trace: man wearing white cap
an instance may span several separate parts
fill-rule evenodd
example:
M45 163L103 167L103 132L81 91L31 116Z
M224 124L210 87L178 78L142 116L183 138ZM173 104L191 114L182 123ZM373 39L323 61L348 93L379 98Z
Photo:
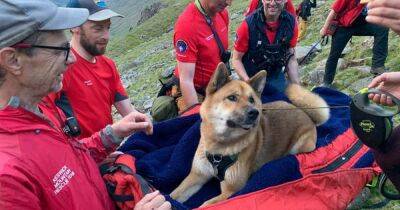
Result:
M107 8L105 2L101 1L96 4L93 0L71 0L66 7L81 8L85 8L89 10L89 14L88 21L81 26L72 29L72 51L78 60L74 64L69 66L64 76L63 87L56 104L63 110L68 117L76 117L81 131L80 137L83 138L90 136L107 125L113 123L112 112L112 106L114 105L120 115L125 116L132 112L137 112L132 105L123 86L118 72L115 63L104 55L110 36L111 17L124 17Z
M136 131L147 131L148 135L153 132L151 125L141 113L131 113L119 121L85 139L75 139L64 129L66 117L61 111L56 108L54 103L46 103L40 102L50 93L58 91L63 87L61 81L67 65L75 63L75 57L70 52L70 46L62 30L76 27L85 22L89 14L86 9L59 8L48 0L0 0L0 159L0 209L87 209L106 210L115 208L109 196L94 159L100 161L119 144L118 140ZM170 205L157 191L145 196L134 209L170 209Z

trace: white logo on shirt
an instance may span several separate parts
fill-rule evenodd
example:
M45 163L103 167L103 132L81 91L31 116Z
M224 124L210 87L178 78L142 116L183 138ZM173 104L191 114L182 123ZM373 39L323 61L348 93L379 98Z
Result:
M93 84L91 80L86 80L88 81L84 81L84 84L88 86L92 86Z
M75 174L73 171L66 166L63 166L60 170L54 177L52 181L53 181L54 187L55 188L54 193L57 194L67 185Z
M207 37L206 38L207 41L209 41L214 38L214 34L212 34Z

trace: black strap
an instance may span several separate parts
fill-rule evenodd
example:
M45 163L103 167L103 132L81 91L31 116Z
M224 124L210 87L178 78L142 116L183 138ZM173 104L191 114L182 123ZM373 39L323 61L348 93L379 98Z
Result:
M100 169L102 176L106 174L112 174L119 170L127 174L133 175L135 179L139 182L140 186L141 189L144 195L145 195L154 191L154 187L146 180L141 176L140 175L133 172L127 165L118 163L120 164L117 164L113 165L110 167L105 169L106 165L101 166ZM115 202L121 202L132 201L134 200L134 196L130 195L123 195L115 194L116 186L113 182L106 181L106 187L109 194Z
M209 162L212 164L213 168L217 170L217 177L219 181L223 181L224 179L226 170L236 162L238 158L238 154L226 156L224 156L220 154L211 154L207 152L206 151L206 156Z
M390 192L387 188L386 181L387 183L388 177L386 176L387 175L383 173L379 178L379 190L382 195L386 198L390 200L400 200L400 195L399 193L395 194Z
M113 201L120 202L133 201L134 199L134 197L130 195L121 195L115 194L116 186L110 182L106 182L106 186L107 190Z
M219 36L218 35L218 34L212 23L212 19L206 14L204 9L199 1L200 0L196 0L195 6L196 5L203 15L213 34L217 43L218 47L220 51L220 57L222 61L224 60L223 58L226 53L227 53ZM225 63L226 66L227 64L228 69L230 69L229 66L229 62Z

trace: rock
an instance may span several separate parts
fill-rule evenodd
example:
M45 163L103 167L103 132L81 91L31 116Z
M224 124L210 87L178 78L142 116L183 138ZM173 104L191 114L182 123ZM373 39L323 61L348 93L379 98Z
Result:
M320 69L317 69L309 73L308 80L309 78L309 83L312 85L318 85L323 83L323 79L324 77L325 71Z
M327 59L324 59L319 62L318 63L316 69L325 69Z
M297 46L295 49L296 53L296 57L299 63L304 57L305 57L310 50L312 48L309 46Z
M347 60L346 65L346 67L364 66L367 62L367 59L365 58L360 58L362 59Z
M138 20L137 25L141 25L144 22L152 17L156 14L157 14L159 10L166 7L167 5L161 2L157 2L145 8L141 13L141 15L139 21Z
M351 44L347 44L347 45L343 51L342 54L342 56L346 55L350 53L352 49L350 45Z
M355 66L357 67L352 67L356 69L361 73L364 74L366 74L370 73L371 69L371 67L369 66Z
M320 44L319 44L314 47L313 47L315 43L311 46L300 46L296 47L296 58L300 65L300 62L304 61L303 62L301 65L303 65L307 63L315 57L317 52L321 51L321 47ZM303 61L303 60L306 55L309 54L309 57L305 60Z
M346 61L342 58L341 57L338 61L337 65L337 69L340 70L345 70L346 68Z
M347 210L351 210L362 209L370 198L371 196L371 192L369 188L368 187L364 187L360 194L348 205Z
M238 18L242 17L242 15L237 13L233 13L235 14L232 14L230 19L233 20L237 19Z
M174 60L176 57L176 51L174 49L170 51L171 55L171 56Z
M151 109L151 108L153 104L153 100L151 99L147 99L143 104L143 109L147 110L146 111L150 109Z
M348 87L348 89L353 90L351 91L357 92L362 89L368 86L372 80L373 78L373 76L370 76L359 80Z
M133 61L126 66L125 69L131 69L136 67L142 64L142 62L136 60L134 61Z
M364 48L368 49L372 49L373 47L374 38L372 37L367 37L366 40L364 40L361 44Z

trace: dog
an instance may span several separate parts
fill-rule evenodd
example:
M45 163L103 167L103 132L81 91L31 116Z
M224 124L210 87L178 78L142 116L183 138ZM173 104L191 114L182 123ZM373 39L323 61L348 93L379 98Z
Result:
M206 89L206 97L200 108L201 124L201 137L193 161L190 173L176 189L171 193L171 197L180 202L184 202L194 194L207 182L215 176L221 180L221 194L205 202L202 206L212 204L226 199L239 190L245 185L250 175L266 163L289 154L295 154L314 151L317 137L316 127L326 122L330 116L329 109L326 102L319 96L296 84L289 84L286 90L286 94L293 104L281 101L262 104L260 97L266 82L266 71L260 71L247 82L239 80L231 80L225 65L220 62ZM322 109L306 109L313 107L326 107Z

